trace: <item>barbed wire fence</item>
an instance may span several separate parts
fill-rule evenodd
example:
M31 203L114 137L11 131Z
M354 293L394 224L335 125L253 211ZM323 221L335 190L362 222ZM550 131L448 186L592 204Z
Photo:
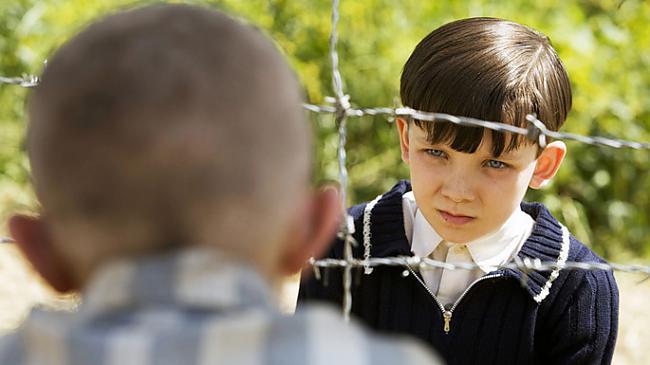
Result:
M319 114L333 114L339 138L337 152L341 204L343 217L338 236L344 242L343 258L310 259L309 264L313 267L316 277L320 279L320 269L343 269L343 298L342 309L345 320L349 320L352 306L352 269L363 267L366 274L370 274L375 267L384 266L404 267L406 276L412 270L422 270L439 268L449 270L473 270L480 267L474 263L454 264L435 260L427 257L409 256L387 257L365 257L361 259L353 257L353 246L358 244L354 238L354 223L346 211L348 187L347 152L347 119L367 116L384 116L392 120L398 117L402 117L431 122L445 122L463 126L480 127L496 131L522 135L544 147L548 138L569 141L575 141L589 145L613 148L627 148L650 151L650 143L593 136L587 136L548 130L543 123L534 115L527 115L528 128L523 128L502 123L446 114L415 110L407 107L388 107L356 108L352 107L350 96L344 93L343 80L339 68L338 42L339 0L332 0L331 21L331 30L329 38L329 55L331 63L332 86L334 96L325 98L326 105L303 104L306 110ZM528 273L535 271L571 270L601 270L645 274L640 283L650 278L650 266L595 262L549 262L528 258L521 259L517 257L514 261L498 266L498 269L510 269L519 270L522 274L522 285L526 286ZM31 75L24 75L20 77L0 77L0 85L5 84L29 88L37 86L39 77ZM9 237L0 237L0 243L14 243L13 239Z
M339 68L339 58L337 48L339 12L339 0L332 0L332 7L330 43L330 52L333 92L335 96L326 98L327 105L304 104L306 109L315 113L327 113L334 114L338 130L339 141L338 150L339 175L342 207L347 206L348 172L346 166L346 150L347 135L346 122L348 117L377 116L385 116L394 120L397 116L431 122L447 122L462 126L481 127L497 131L518 134L538 143L541 148L546 147L547 138L570 141L575 141L596 146L650 150L650 143L607 138L598 136L587 136L548 130L543 123L534 115L527 115L528 129L501 123L445 114L420 111L406 107L394 108L386 107L364 108L351 108L350 96L344 93L341 74ZM449 270L473 270L480 267L475 263L453 264L424 257L414 256L371 258L366 254L362 260L352 257L352 246L357 244L352 235L354 227L345 208L339 234L344 244L343 259L330 258L317 260L312 258L310 262L314 270L316 277L320 279L320 269L338 268L343 270L343 317L349 321L352 299L352 268L364 268L365 274L370 274L373 268L379 266L395 266L418 270L439 268ZM543 262L538 259L516 257L514 261L498 267L500 269L514 269L522 272L521 285L526 287L528 274L533 271L574 270L610 270L645 274L644 281L650 278L650 266L592 262ZM405 270L403 274L408 275L411 270Z

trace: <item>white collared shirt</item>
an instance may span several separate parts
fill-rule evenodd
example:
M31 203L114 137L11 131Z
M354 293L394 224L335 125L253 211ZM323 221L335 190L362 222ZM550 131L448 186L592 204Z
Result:
M427 286L436 296L443 305L447 306L452 305L473 282L485 274L495 270L498 266L506 263L518 253L531 232L535 221L518 207L500 228L494 232L465 244L458 244L444 241L429 223L418 208L412 191L405 193L402 197L405 233L414 254L421 257L429 257L435 260L456 264L461 263L474 263L480 267L473 270L452 270L440 269L422 270L421 274Z

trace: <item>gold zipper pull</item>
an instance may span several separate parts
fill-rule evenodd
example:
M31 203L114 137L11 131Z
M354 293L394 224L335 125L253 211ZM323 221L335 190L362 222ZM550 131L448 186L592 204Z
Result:
M450 331L450 325L452 317L452 312L450 311L446 311L443 313L444 325L444 330L445 334L448 334Z

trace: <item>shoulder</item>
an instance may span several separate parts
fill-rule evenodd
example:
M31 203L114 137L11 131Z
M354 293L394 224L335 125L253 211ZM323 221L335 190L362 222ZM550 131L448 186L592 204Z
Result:
M349 213L354 221L354 239L359 243L353 250L355 257L384 257L410 255L410 247L406 239L404 226L403 195L411 190L411 184L406 180L401 180L388 191L379 195L371 201L355 205L349 209ZM337 245L342 248L342 242L338 239Z
M571 235L566 268L561 270L547 299L541 303L539 329L540 333L545 333L542 347L547 347L549 356L555 356L556 360L550 359L546 363L564 362L558 359L569 359L576 363L600 363L605 364L611 361L618 332L619 294L615 278L611 270L600 268L581 268L570 265L574 263L591 263L600 264L606 262L589 248Z
M590 262L605 263L606 261L595 253L586 245L573 236L564 225L558 221L542 203L522 203L522 209L534 219L535 225L531 236L533 243L548 249L565 250L566 261L573 262Z
M574 281L577 286L577 290L593 293L597 302L600 297L606 297L613 303L618 303L618 290L613 271L603 268L583 269L571 270L567 276ZM568 257L568 262L601 264L605 264L608 262L598 255L590 248L571 235L571 244Z
M354 205L348 209L348 213L352 216L355 221L363 219L364 212L371 209L380 208L394 209L398 206L401 210L402 199L402 195L410 191L411 191L411 183L407 180L400 180L389 190L382 194L378 195L375 199Z
M373 334L352 318L351 323L344 323L340 312L328 306L322 305L310 305L304 307L293 316L291 320L298 322L307 329L307 336L295 341L309 340L303 344L314 352L310 357L324 363L381 365L386 364L395 364L405 362L411 364L440 364L434 358L429 349L417 341L398 336L385 337Z
M534 219L534 227L529 238L529 244L548 251L551 256L555 255L556 253L565 255L566 261L575 262L595 262L604 263L605 261L584 244L571 234L567 228L555 218L543 204L539 203L522 203L521 208Z
M531 235L522 248L521 256L537 259L547 262L554 262L561 266L567 263L594 263L599 264L607 262L570 233L568 229L555 218L542 203L524 203L520 207L536 221ZM614 277L611 271L596 269L585 270L573 267L569 264L566 268L544 273L533 273L531 276L541 288L537 289L545 294L536 293L544 298L550 294L549 302L554 302L560 292L564 298L568 295L579 295L588 291L597 293L595 299L601 296L615 296L613 302L617 303L618 293Z
M606 267L582 268L571 267L571 263L594 264L606 264L607 262L588 247L571 235L569 251L567 262L569 263L567 268L563 269L557 283L558 289L553 301L556 305L561 304L558 308L578 305L580 302L596 306L598 310L603 311L617 312L619 298L618 287L613 272Z
M554 299L558 300L559 297L567 299L565 303L570 304L569 297L575 300L575 296L589 296L593 302L608 303L610 307L616 307L618 303L618 290L614 276L611 270L607 270L606 267L587 269L572 267L570 263L589 263L600 264L607 263L604 259L570 233L567 228L563 225L540 203L531 203L522 206L535 219L535 229L538 246L545 249L558 248L558 263L569 263L567 268L562 269L555 284L558 288L555 292ZM563 238L557 239L555 235L559 229Z
M0 336L0 364L7 365L18 365L24 363L23 358L25 352L24 345L20 336L19 333L13 333L13 334L2 336Z

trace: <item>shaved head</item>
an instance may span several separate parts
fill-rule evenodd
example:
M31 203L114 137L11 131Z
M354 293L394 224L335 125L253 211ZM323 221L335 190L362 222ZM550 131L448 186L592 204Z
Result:
M63 46L50 59L29 102L28 148L36 191L52 230L72 262L82 262L86 270L105 257L193 244L222 246L245 255L269 256L296 206L291 196L308 187L310 148L309 131L301 105L302 95L294 75L273 45L260 31L215 11L187 5L157 5L112 15L90 26Z

